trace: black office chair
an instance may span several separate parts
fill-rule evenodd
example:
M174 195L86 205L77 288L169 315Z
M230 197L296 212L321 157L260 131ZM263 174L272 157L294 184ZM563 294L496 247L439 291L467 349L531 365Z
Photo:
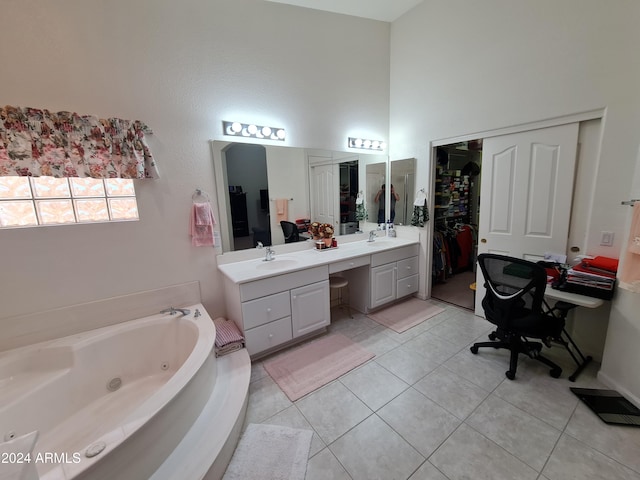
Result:
M281 221L280 223L283 230L284 235L285 243L291 243L300 241L300 238L298 228L296 224L292 222L286 221Z
M526 260L495 254L480 254L477 259L485 279L486 294L482 301L486 319L497 326L496 330L489 335L490 342L475 343L470 349L473 354L477 354L480 347L506 348L511 352L509 369L506 373L507 378L514 380L517 368L518 355L522 353L551 367L550 375L557 379L563 370L555 363L541 355L542 343L529 341L529 338L540 340L550 347L550 340L560 339L565 323L564 318L558 318L551 313L543 309L543 301L546 284L546 271L542 266Z

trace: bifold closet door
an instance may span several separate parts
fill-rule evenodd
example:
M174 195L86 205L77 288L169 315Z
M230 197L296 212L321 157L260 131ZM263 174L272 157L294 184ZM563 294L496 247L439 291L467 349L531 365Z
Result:
M480 217L478 235L478 253L496 253L536 261L544 257L545 252L566 254L572 199L579 123L558 126L483 139ZM481 270L477 269L475 314L485 317L481 303L484 296L484 281Z

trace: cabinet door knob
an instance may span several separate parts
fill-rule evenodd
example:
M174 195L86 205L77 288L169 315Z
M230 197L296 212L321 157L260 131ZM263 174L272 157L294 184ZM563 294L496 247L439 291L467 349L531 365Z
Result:
M292 298L293 298L294 300L298 297L294 295Z
M266 310L268 314L269 313L271 312L271 308L267 308Z
M269 334L268 337L269 339L273 338L273 334Z
M487 243L487 240L484 238L483 237L480 241L482 242L480 243Z
M354 262L350 262L349 266L350 264L350 266L354 266Z

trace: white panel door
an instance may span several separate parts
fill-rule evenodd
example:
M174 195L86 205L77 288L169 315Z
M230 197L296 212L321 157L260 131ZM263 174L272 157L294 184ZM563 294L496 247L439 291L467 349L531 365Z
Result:
M311 202L311 221L323 223L328 223L335 226L335 204L338 198L338 195L335 189L335 182L337 182L334 171L334 166L330 164L326 165L317 165L310 168L311 173L310 178Z
M575 168L578 131L578 123L559 126L484 139L482 157L481 200L478 239L478 253L496 253L535 261L543 259L545 252L566 254ZM475 315L485 316L481 305L484 291L482 271L477 268Z

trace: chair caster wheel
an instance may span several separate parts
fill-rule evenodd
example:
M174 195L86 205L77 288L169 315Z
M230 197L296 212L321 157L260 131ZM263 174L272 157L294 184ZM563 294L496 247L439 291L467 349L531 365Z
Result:
M510 371L508 371L504 373L508 379L513 380L515 379L515 372Z
M477 354L478 352L478 347L474 345L470 347L470 351L474 354Z
M554 378L559 378L562 372L562 370L560 369L554 369L550 370L550 376Z
M497 338L496 334L494 333L496 332L493 332L489 334L488 337L491 341L495 341Z

